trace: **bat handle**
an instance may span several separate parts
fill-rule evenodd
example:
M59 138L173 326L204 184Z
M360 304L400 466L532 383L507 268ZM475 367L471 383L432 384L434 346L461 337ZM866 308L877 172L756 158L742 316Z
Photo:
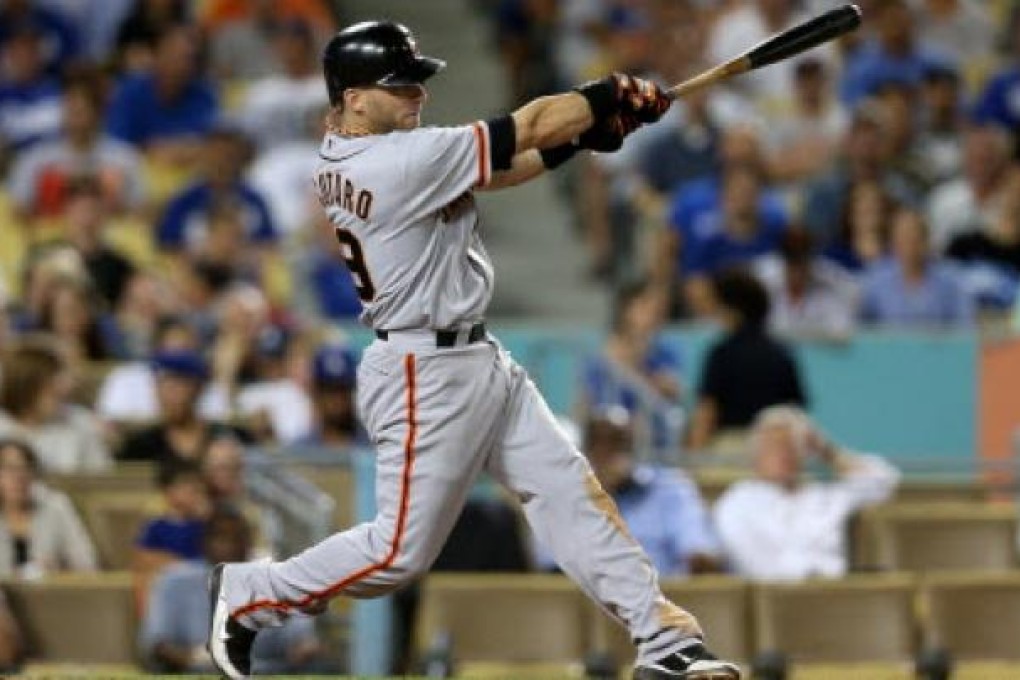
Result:
M675 100L689 93L751 70L751 63L748 58L742 56L728 61L668 89L666 93L669 98Z

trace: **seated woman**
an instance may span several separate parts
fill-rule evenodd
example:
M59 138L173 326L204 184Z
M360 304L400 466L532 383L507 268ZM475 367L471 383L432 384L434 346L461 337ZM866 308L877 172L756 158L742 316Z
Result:
M36 577L48 572L64 570L91 571L97 568L95 550L83 525L68 498L63 494L47 487L38 481L39 461L33 448L25 442L17 439L0 439L0 578L23 577Z
M65 352L54 338L45 336L22 338L5 349L0 359L0 435L26 440L38 455L41 469L48 473L89 473L105 471L111 467L112 460L102 435L98 419L88 410L70 403L73 381Z

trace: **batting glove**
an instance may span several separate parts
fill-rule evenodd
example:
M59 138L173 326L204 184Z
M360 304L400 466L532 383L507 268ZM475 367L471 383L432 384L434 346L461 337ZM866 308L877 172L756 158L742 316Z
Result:
M623 75L621 83L622 92L621 111L632 114L641 124L651 123L660 119L670 107L672 101L667 95L665 91L652 81Z

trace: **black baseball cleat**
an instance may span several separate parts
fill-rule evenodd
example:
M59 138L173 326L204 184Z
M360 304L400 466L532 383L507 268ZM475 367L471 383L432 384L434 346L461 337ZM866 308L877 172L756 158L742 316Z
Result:
M228 604L221 594L223 574L226 565L220 563L214 569L210 577L209 586L211 606L211 621L207 648L217 669L230 680L241 680L250 676L251 664L251 649L257 633L243 626L235 619L230 617Z
M733 663L717 659L702 644L695 644L653 662L639 665L634 669L633 680L738 680L742 677L739 667Z

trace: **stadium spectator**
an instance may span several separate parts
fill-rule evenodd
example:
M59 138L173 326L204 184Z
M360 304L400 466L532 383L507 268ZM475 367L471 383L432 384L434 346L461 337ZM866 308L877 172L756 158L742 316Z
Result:
M925 195L935 182L934 169L927 165L925 156L921 153L919 136L918 113L921 108L921 101L919 97L920 87L893 80L879 84L875 89L872 99L881 109L884 121L885 131L884 141L887 146L884 153L890 171L904 180L917 195Z
M726 490L713 507L713 518L733 570L741 576L759 581L793 581L815 577L839 578L848 572L847 537L850 519L861 508L883 502L892 496L900 477L898 471L880 457L852 453L827 439L801 410L788 407L775 407L763 411L756 420L750 443L756 478L738 482ZM804 466L810 461L818 461L831 469L837 477L830 482L806 482L802 479Z
M724 212L724 178L730 173L747 168L759 173L766 167L759 132L752 126L740 125L728 127L723 135L719 149L719 172L680 184L672 197L667 211L669 228L662 231L654 266L656 280L669 282L681 315L688 315L699 310L696 306L692 309L682 287L683 280L699 267L700 245L717 234L722 227ZM778 192L765 188L759 195L755 214L758 222L771 225L785 224L787 211ZM755 191L761 190L764 179L760 175L755 184Z
M313 409L312 427L306 434L295 442L299 446L311 446L347 449L364 442L365 436L358 423L355 396L355 391L358 357L354 351L340 344L326 343L317 350L312 360L312 388L311 393Z
M109 59L115 48L117 32L122 22L135 4L135 0L104 0L101 12L94 11L95 5L77 0L36 0L37 5L51 9L78 32L79 59L72 69L79 63L86 62L103 65L110 65Z
M1020 14L1015 8L1011 13L1006 37L1010 48L1007 62L984 83L983 91L977 96L974 106L973 117L977 123L997 125L1009 130L1017 130L1020 126L1020 70Z
M924 0L919 6L917 32L929 41L948 53L956 63L982 67L987 66L992 57L997 36L995 21L983 0Z
M712 291L719 320L726 334L709 349L699 385L697 402L688 433L688 447L696 452L712 445L725 446L725 435L738 434L750 426L759 412L770 406L785 404L805 405L807 401L795 359L788 349L770 336L765 328L769 313L769 296L761 283L746 271L730 269L715 275L712 280Z
M798 10L795 0L751 0L734 5L717 19L711 30L706 53L711 63L722 63L745 51L747 47L763 41L771 35L791 27L805 18ZM755 71L731 86L742 89L764 106L772 102L790 97L792 92L793 74L798 59L787 59L768 68ZM835 62L835 52L829 43L806 53L803 58L819 59L827 64Z
M822 176L805 184L803 191L803 222L821 243L826 243L835 237L840 224L836 217L844 214L853 188L862 183L877 183L885 193L899 202L917 201L916 191L909 181L891 168L886 154L890 147L888 125L884 111L874 101L864 103L856 109L843 142L840 156L830 170Z
M161 572L153 582L140 632L140 646L148 670L159 673L211 673L215 671L205 645L210 611L206 585L213 566L219 563L241 561L250 558L251 531L241 514L227 510L218 510L209 517L202 541L201 559L173 564ZM313 664L320 652L313 619L306 617L292 617L281 627L265 631L255 642L252 651L252 672L258 674L308 673L314 670Z
M160 248L177 253L195 253L209 236L209 216L218 206L223 204L232 205L242 214L245 243L263 245L275 242L277 233L265 199L242 178L250 151L250 141L240 129L226 124L220 124L205 135L203 141L201 178L170 200L158 225L156 238Z
M644 427L642 444L651 444L658 452L678 443L677 427L681 416L679 403L683 395L680 357L660 336L667 309L667 300L663 290L644 278L624 286L616 294L609 335L601 352L587 361L584 367L581 395L581 413L592 413L617 405L626 409L638 428Z
M720 209L702 216L700 233L695 230L684 244L686 267L683 291L686 305L696 317L705 317L711 313L711 276L725 268L747 264L755 258L773 252L777 247L787 224L786 214L766 209L764 179L759 169L747 166L728 168L723 175Z
M259 284L262 274L256 254L247 245L246 218L249 213L233 199L225 198L213 202L204 212L202 218L188 219L188 226L196 226L196 232L201 219L201 236L187 249L189 259L209 273L214 273L226 287L241 280Z
M151 355L160 320L178 310L179 304L167 280L152 270L135 270L126 281L123 291L114 310L114 315L123 353L122 359L139 360Z
M753 270L768 292L770 300L769 326L772 332L782 335L833 340L846 340L855 330L857 295L856 286L849 274L837 266L817 256L813 238L810 232L799 226L788 229L781 241L778 254L767 255L756 262Z
M499 0L494 11L496 42L504 70L508 93L507 110L512 110L536 97L553 93L559 89L556 70L549 67L553 60L554 42L558 37L556 27L559 10L556 0Z
M776 107L776 111L770 115L766 139L769 149L770 167L773 178L780 183L802 181L819 175L833 163L838 147L848 125L847 112L836 98L832 75L832 67L821 59L813 57L797 60L792 73L792 95L785 107Z
M65 195L64 234L67 241L78 253L84 264L91 282L104 304L111 308L116 307L135 270L134 265L116 250L107 245L104 232L107 225L107 208L99 181L90 177L82 177L71 180L66 186Z
M224 431L211 438L201 456L203 474L214 512L230 511L240 513L252 528L252 551L262 556L273 556L273 550L268 539L270 532L270 520L262 511L260 507L248 493L245 483L246 462L244 445L239 438L230 432Z
M317 317L336 322L349 322L357 320L363 309L353 277L344 262L335 255L336 239L334 228L324 211L315 207L309 241L297 270L304 273L302 279L311 297L310 306Z
M591 414L584 426L583 448L599 483L612 500L604 499L606 507L615 504L620 517L636 541L645 549L655 568L663 576L677 576L718 571L721 567L721 547L712 529L706 507L694 482L679 470L638 463L634 446L634 423L624 408L618 406L605 408ZM550 569L554 564L549 556L542 551L539 565Z
M908 0L886 0L875 4L870 13L872 23L875 27L875 35L851 53L845 66L841 87L842 97L851 106L858 104L861 100L874 94L881 85L891 82L900 83L915 88L920 86L925 72L931 67L947 63L950 59L941 49L937 49L916 31L917 19L916 13Z
M173 167L194 167L201 158L205 135L212 127L217 115L219 105L216 91L200 75L198 62L199 38L195 30L187 25L177 24L163 30L155 44L155 55L151 70L126 76L118 83L107 111L107 129L113 136L143 149L150 158L162 165Z
M58 571L93 571L97 569L95 550L86 530L67 496L39 482L40 462L32 446L20 439L2 438L0 442L0 578L36 578ZM4 664L7 641L6 625L0 624L0 664Z
M207 383L209 375L205 360L196 351L184 350L158 352L150 361L155 378L160 420L155 424L135 432L124 441L118 454L119 460L142 460L155 461L162 469L183 461L197 461L208 441L226 427L205 418L197 411L198 401Z
M139 157L131 146L102 132L103 99L98 75L82 75L65 82L62 100L62 132L55 140L41 142L20 156L10 172L9 189L16 209L22 218L52 217L62 215L70 201L73 187L81 178L89 178L96 182L106 209L115 214L140 208L145 198Z
M120 72L131 73L141 73L149 71L152 67L160 36L173 27L187 23L188 19L188 3L184 0L132 0L130 11L124 16L117 29L115 38L116 50L115 62Z
M114 320L100 310L100 303L90 282L77 277L62 277L55 282L42 309L37 330L50 334L60 343L65 356L71 367L76 371L88 362L121 359L124 354L119 333Z
M0 365L0 436L21 438L30 443L37 454L43 471L47 473L89 473L107 471L111 466L111 460L97 420L91 412L69 402L73 386L68 362L62 349L52 337L34 336L15 341L4 353Z
M1014 176L1010 181L1010 188L1003 192L1003 200L992 222L957 235L949 244L946 250L946 257L959 265L970 293L976 297L982 308L994 310L1005 310L1011 308L1015 301L1020 283L1020 182L1020 176Z
M1011 142L1008 132L996 126L987 125L970 127L963 135L963 175L939 185L929 196L925 210L931 233L932 253L942 253L956 235L993 223L1008 188L1010 164Z
M958 71L950 67L938 67L927 70L921 91L923 115L918 127L918 152L923 163L936 183L945 182L959 175L963 164L963 153L961 141L965 121L961 78Z
M309 130L319 129L315 118L324 116L324 110L328 105L328 96L323 86L315 40L311 27L300 21L282 23L274 30L272 47L282 67L282 73L256 80L247 88L243 102L240 107L243 122L263 151L278 145L307 138Z
M147 423L161 418L161 404L158 394L156 371L152 363L146 359L118 364L108 375L101 386L95 407L108 426L127 426ZM182 352L198 353L201 346L201 338L194 325L181 316L166 316L158 322L152 342L152 356L176 355ZM198 398L198 411L201 417L210 420L219 420L227 417L227 407L221 391L208 384Z
M10 311L13 329L19 332L25 332L37 327L55 284L61 278L72 278L87 279L88 273L80 255L71 247L66 244L54 244L50 243L29 248L22 263L21 276L20 298L12 303Z
M47 7L46 3L35 0L5 0L0 7L0 46L6 45L8 41L15 38L23 26L30 25L37 34L43 51L43 66L48 74L59 77L79 55L81 44L77 26L70 22L64 14Z
M199 560L202 556L202 544L205 522L213 510L201 468L195 461L178 461L159 467L156 478L156 483L162 495L162 514L147 521L142 527L136 539L132 559L132 568L140 610L144 611L150 583L166 567L183 560Z
M296 22L304 23L314 31L316 42L334 31L334 21L329 9L321 0L214 0L205 7L200 20L213 34L211 58L213 72L219 79L248 81L281 73L280 59L273 49L273 42L281 25Z
M967 293L958 272L931 256L927 224L920 214L908 208L899 208L892 220L891 257L872 266L863 278L861 317L864 322L878 325L921 328L928 327L970 327L974 321L973 301Z
M891 221L896 205L878 181L865 180L848 187L847 198L843 203L838 230L823 251L823 257L857 276L871 264L887 256Z
M41 26L30 22L7 24L0 22L6 34L0 49L0 149L6 154L19 154L40 142L54 137L59 133L61 121L61 88L59 82L45 71Z
M261 441L284 444L292 443L307 433L312 427L312 402L298 379L296 368L307 358L302 341L283 325L268 325L260 331L256 340L250 379L238 389L236 400L236 413L245 419L253 435Z

